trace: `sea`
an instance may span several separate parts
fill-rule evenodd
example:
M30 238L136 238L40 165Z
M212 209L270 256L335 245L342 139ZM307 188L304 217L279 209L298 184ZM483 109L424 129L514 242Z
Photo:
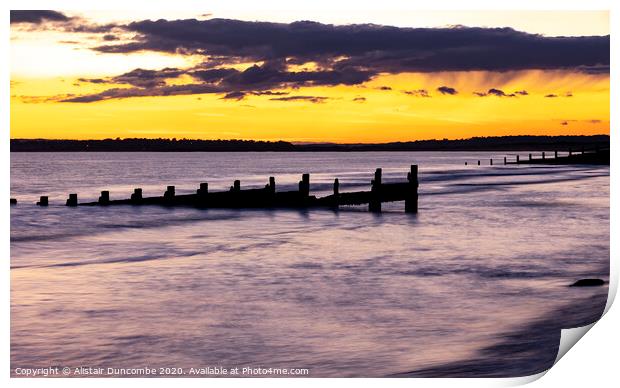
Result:
M111 376L143 377L145 369L166 377L389 377L393 376L474 377L516 377L541 372L553 366L561 329L592 323L600 317L607 299L607 287L568 287L581 278L609 279L610 238L609 229L609 166L502 165L504 156L513 161L517 152L312 152L166 153L115 152L51 153L11 153L10 191L17 204L11 205L10 234L11 319L11 374L18 377L38 368L54 368L69 377L89 377L84 368L99 368ZM168 185L175 185L177 194L194 193L201 182L208 182L210 191L225 191L239 178L242 189L264 187L274 175L277 191L296 190L302 173L310 173L310 195L331 195L334 177L340 180L340 192L368 190L376 168L383 168L383 182L405 181L411 164L419 165L419 213L404 213L404 202L383 204L383 213L369 213L366 206L297 210L196 209L153 206L64 207L69 193L77 193L79 201L95 201L102 190L109 190L111 199L128 199L134 188L142 188L144 196L162 195ZM35 206L40 195L49 195L49 207Z

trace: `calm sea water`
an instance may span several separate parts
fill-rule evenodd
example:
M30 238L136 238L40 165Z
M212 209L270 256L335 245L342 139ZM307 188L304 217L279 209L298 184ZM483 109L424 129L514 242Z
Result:
M11 153L11 196L19 200L11 209L11 369L55 366L119 368L161 367L178 368L222 367L307 368L310 376L384 376L426 369L443 376L472 371L473 375L523 376L549 367L557 350L515 334L544 325L539 338L557 337L556 328L577 323L568 311L579 311L583 320L595 321L606 299L607 288L568 288L575 280L587 277L609 278L609 166L474 166L474 160L496 157L496 165L505 154L475 153L19 153ZM128 198L134 187L142 187L145 195L162 195L166 185L176 185L177 193L193 193L200 182L208 181L210 191L225 190L238 178L244 187L263 187L270 175L276 176L277 190L293 189L304 172L310 173L312 194L329 193L334 178L339 178L342 191L368 189L375 167L383 167L385 182L404 180L410 164L420 165L419 215L403 214L404 203L387 204L379 216L355 206L338 211L249 211L151 207L69 208L63 206L68 193L78 193L80 201L96 200L101 190L110 190L112 199ZM50 196L49 208L33 205L40 195ZM488 364L503 357L510 362Z

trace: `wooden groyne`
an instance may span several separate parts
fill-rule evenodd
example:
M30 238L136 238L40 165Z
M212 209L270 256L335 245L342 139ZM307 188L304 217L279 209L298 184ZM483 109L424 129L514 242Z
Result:
M558 150L551 153L542 152L540 153L528 153L525 158L520 155L513 155L509 158L508 156L503 157L503 165L534 164L562 165L575 164L602 165L610 165L610 149L602 149L598 148L592 149L587 149L583 148L579 150L569 149L565 155L559 155ZM490 158L488 165L494 165L494 159ZM481 160L477 160L477 165L481 166ZM464 165L468 165L467 161Z
M146 205L173 206L187 206L201 208L227 208L231 209L258 208L270 209L274 208L323 208L336 209L341 206L367 204L370 212L381 212L381 204L385 202L405 201L405 213L418 213L418 165L411 165L406 181L395 183L382 183L382 168L376 168L370 191L340 192L340 184L338 179L334 179L333 194L322 197L317 197L310 194L310 174L303 174L298 184L298 190L290 191L276 191L275 177L270 177L264 188L242 189L240 180L235 180L228 191L222 191L210 192L208 182L201 182L195 193L178 195L175 190L175 186L168 186L162 196L148 197L143 197L141 188L135 188L129 199L111 200L109 191L102 191L97 201L93 202L79 203L77 193L70 193L65 205L71 207L83 206ZM41 196L37 206L49 206L48 196Z

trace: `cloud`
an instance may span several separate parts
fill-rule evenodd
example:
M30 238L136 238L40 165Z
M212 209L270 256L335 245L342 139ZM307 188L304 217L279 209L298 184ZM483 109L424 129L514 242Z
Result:
M492 96L503 97L515 97L518 95L528 95L528 92L524 90L508 94L503 91L503 90L495 88L490 88L486 93L484 92L474 92L472 93L480 97Z
M287 97L270 98L270 100L275 101L308 101L314 103L321 103L325 102L328 98L329 97L313 96L289 96Z
M137 87L125 88L112 88L99 93L78 96L67 98L58 98L55 100L61 102L82 103L87 103L106 100L136 97L159 96L188 95L195 94L218 93L224 93L224 91L215 86L207 84L186 84L184 85L169 85L150 88L141 88Z
M40 24L47 21L56 22L65 22L72 19L60 12L49 10L10 10L10 24L28 23L31 24Z
M567 126L568 124L568 122L566 121L564 121L560 123L562 126Z
M230 99L237 100L237 101L241 100L245 97L245 93L238 91L234 92L231 92L222 97L222 99Z
M356 97L351 101L355 102L362 103L366 102L367 99L364 97Z
M269 62L262 65L253 65L244 70L239 70L231 68L219 68L209 69L197 68L187 69L167 68L156 70L135 69L129 72L114 77L89 79L79 79L83 82L119 84L128 84L142 89L133 93L137 95L149 95L158 96L167 90L166 80L176 78L185 74L192 76L203 85L211 93L218 93L227 94L235 92L234 96L239 93L259 95L265 94L276 95L286 94L286 92L273 92L272 89L296 88L307 86L316 86L353 85L369 81L371 76L368 72L353 69L305 71L288 71L285 64L281 62ZM92 102L97 101L101 99L84 97L83 99L74 98L69 102ZM204 93L202 88L191 88L199 93ZM105 99L114 98L115 92L109 94ZM125 98L124 94L120 94L121 98Z
M305 21L289 23L255 22L225 19L145 20L124 24L95 25L76 17L61 21L63 31L101 33L104 43L91 48L102 53L130 53L142 51L161 52L176 55L194 55L202 57L202 63L194 68L150 70L136 69L130 72L105 79L111 84L126 84L142 89L131 92L138 95L160 95L168 90L167 80L185 75L190 76L203 87L188 86L182 90L205 90L225 96L231 92L248 94L262 91L315 86L361 85L382 74L394 74L410 72L468 71L472 70L503 71L530 69L563 69L594 74L609 74L609 36L575 37L548 37L516 31L510 28L451 27L447 28L404 28L370 24L336 25ZM458 93L454 88L442 86L436 90L442 94L453 95ZM317 64L310 70L300 70L295 65L302 65L310 62ZM94 96L82 96L83 102L98 101ZM114 39L121 36L133 35L132 41ZM104 99L114 98L117 92L110 92ZM237 65L246 63L254 64L244 69ZM391 90L390 86L379 86L379 90ZM490 94L498 96L512 96L508 94ZM422 98L431 95L418 93Z
M415 90L404 90L403 93L414 96L419 97L431 97L429 93L426 89L419 89Z
M73 33L92 33L97 34L102 33L106 34L103 38L104 41L117 40L110 38L115 36L108 33L111 31L116 30L124 30L122 25L111 23L103 25L94 24L83 18L76 16L70 17L58 11L46 10L10 10L10 24L17 28L29 30L54 30Z
M441 86L436 89L436 90L442 94L454 95L459 93L458 92L455 88L444 86Z
M610 53L609 36L561 37L549 37L521 32L508 28L453 27L449 28L403 28L371 24L335 25L306 21L288 23L255 22L215 18L207 20L146 20L129 23L121 28L137 34L135 41L97 46L96 50L109 53L125 53L145 50L164 52L242 58L255 62L287 59L294 63L315 62L332 68L347 67L362 67L372 69L374 73L385 72L389 73L480 70L499 71L530 69L571 69L585 71L608 72Z
M559 96L555 94L548 94L543 97L548 98L556 98Z
M568 91L569 92L564 93L564 97L573 97L573 96L572 92Z

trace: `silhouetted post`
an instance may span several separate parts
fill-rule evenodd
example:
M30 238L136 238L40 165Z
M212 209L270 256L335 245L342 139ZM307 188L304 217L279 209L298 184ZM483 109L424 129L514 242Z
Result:
M310 175L306 173L307 174L302 174L302 179L299 183L299 190L301 197L305 197L309 196L309 183Z
M167 189L164 194L164 199L173 199L175 195L175 186L167 186Z
M133 193L131 195L130 199L135 202L140 202L138 201L142 200L142 189L140 188L135 188Z
M479 167L481 163L480 164L480 160L479 161L478 159L477 164Z
M75 194L69 194L69 197L66 202L66 206L69 206L74 207L78 205L78 201L77 194L73 193Z
M568 154L569 152L569 157L572 156L572 148L569 148Z
M505 157L503 158L504 162L504 165L507 165L507 157Z
M333 208L337 210L339 207L339 181L337 178L334 180L333 187Z
M109 203L109 191L101 191L101 194L98 200L98 203L101 205L108 205Z
M581 148L581 153L582 155L585 154L585 148L583 145Z
M268 188L269 186L269 191L273 194L274 194L276 190L275 177L269 177L269 183Z
M557 159L558 157L558 151L556 151L558 150L554 151L554 158Z
M405 213L418 213L418 188L419 184L418 179L418 165L411 165L411 171L407 174L408 186L408 190L405 200Z
M543 150L542 155L542 159L545 160L545 153Z
M531 161L532 160L532 156L531 152L528 156L528 160Z
M235 180L233 184L233 188L232 186L233 191L238 192L240 191L240 180Z
M17 202L16 198L10 198L10 204L13 205L17 204Z
M490 165L493 165L493 159L490 159Z
M519 155L516 155L516 162L518 165L519 161Z
M369 211L379 213L381 212L381 207L380 192L382 176L382 169L377 167L374 178L371 182L371 198L369 204Z
M199 189L197 189L197 194L200 196L204 196L208 194L208 183L206 182L202 182L204 183L200 183Z
M465 166L469 165L468 164L468 162L465 162Z
M41 206L48 206L48 196L40 196L40 200L36 203L36 205Z

